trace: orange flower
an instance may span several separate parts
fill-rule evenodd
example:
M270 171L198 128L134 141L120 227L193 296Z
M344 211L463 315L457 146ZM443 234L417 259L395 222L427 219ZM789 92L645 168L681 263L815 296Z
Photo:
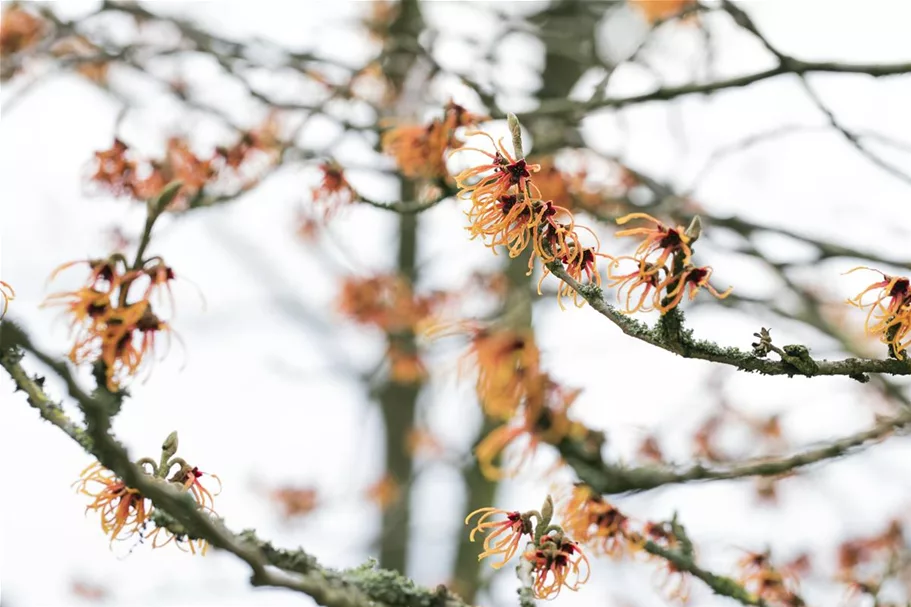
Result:
M311 190L313 202L324 208L324 219L328 219L336 213L340 208L351 205L358 200L358 196L346 179L342 167L332 161L320 165L320 170L322 174L320 185Z
M401 496L401 488L395 478L388 474L369 487L366 492L366 498L377 505L382 511L386 511L388 508L398 501Z
M643 219L654 224L652 228L647 227L629 228L616 232L615 237L634 236L640 236L644 237L643 241L636 250L634 257L638 260L650 261L651 272L656 273L665 266L672 255L682 255L682 264L689 265L692 252L690 246L691 238L687 236L683 227L669 228L653 217L644 213L632 213L616 219L617 225L623 225L634 219ZM648 260L654 254L659 255L654 259Z
M318 492L312 488L281 487L271 492L271 497L282 506L284 516L287 520L293 517L303 516L308 514L317 508L319 501Z
M139 271L128 270L122 256L115 255L107 259L70 262L61 266L52 273L51 280L64 269L83 263L89 265L90 273L85 286L75 291L54 293L47 298L42 306L63 305L72 318L71 326L77 333L75 342L68 356L74 363L93 362L100 359L105 365L108 389L114 391L128 377L136 374L155 347L157 333L173 334L170 326L154 313L149 300L160 288L170 292L170 282L174 276L174 272L159 259L153 258ZM130 296L140 278L149 280L139 300L130 303Z
M366 278L354 277L347 278L343 283L341 292L338 299L338 305L341 312L357 322L376 326L389 333L395 333L406 330L415 330L418 325L429 321L438 306L446 300L445 295L440 293L432 293L425 295L416 295L408 281L397 275L383 274Z
M476 390L483 409L488 416L498 419L507 420L511 418L527 394L526 379L539 375L539 360L540 354L530 331L495 330L481 329L474 330L469 351L462 360L463 369L468 364L475 366L478 371Z
M911 345L911 281L906 277L890 276L871 268L861 266L851 269L848 273L863 269L880 273L884 279L870 285L853 298L847 300L848 303L861 309L869 308L864 325L865 332L872 336L878 336L881 342L888 346L890 354L899 360L904 360L904 350ZM872 302L864 303L863 299L866 293L879 290Z
M680 13L687 8L695 4L695 0L627 0L632 6L639 10L650 24L672 17Z
M615 556L622 554L628 540L627 535L628 518L615 507L585 485L577 484L573 489L571 497L565 509L566 514L563 519L563 526L568 533L582 543L594 545L603 554Z
M136 189L138 181L137 174L137 163L128 157L129 147L122 141L115 138L111 148L107 150L99 151L94 154L97 165L95 172L90 179L104 186L115 196L136 195Z
M0 56L6 57L11 54L21 51L34 45L41 39L45 29L45 22L31 13L14 4L3 10L0 20Z
M557 444L568 436L575 436L584 434L584 427L568 418L568 412L581 390L569 390L557 384L545 375L537 375L526 380L526 399L521 415L509 423L492 430L476 447L475 452L481 472L488 479L497 480L514 473L529 459L534 455L540 443ZM528 436L529 442L509 473L494 464L495 458L511 444L522 436Z
M574 243L559 259L564 265L566 273L578 282L582 282L584 278L588 284L600 287L602 280L596 266L598 257L609 257L592 247L582 247ZM558 302L561 309L565 309L562 298L572 296L574 305L578 307L584 306L585 300L569 285L561 281L557 294ZM541 289L544 278L550 273L546 265L538 284L538 293L541 294Z
M101 526L105 534L110 535L111 541L128 538L139 532L149 518L150 508L147 508L145 498L136 490L130 488L112 472L103 467L100 463L95 462L83 470L74 486L79 485L79 492L95 499L86 508L86 512L92 510L101 514Z
M513 193L524 198L531 194L531 173L536 172L541 168L537 165L530 164L524 159L515 159L506 149L502 141L495 142L491 136L485 132L475 131L470 135L480 135L487 138L495 149L494 153L476 148L463 147L456 151L475 151L487 156L492 161L464 170L455 177L459 190L459 198L470 199L474 205L484 206L498 203L503 195ZM540 193L536 189L534 198L540 199Z
M688 299L692 301L697 294L700 288L705 288L718 299L724 299L729 296L734 288L730 286L725 292L719 292L708 283L713 271L712 267L696 267L691 265L685 267L679 275L672 275L665 279L658 288L668 288L665 299L659 301L656 295L655 306L653 306L663 314L676 307L682 299L686 290L688 289ZM670 287L671 283L675 286Z
M0 320L4 317L8 309L9 302L15 299L15 290L7 283L0 280Z
M552 532L542 538L537 548L526 552L523 557L532 563L534 580L532 588L536 597L545 600L555 598L560 592L563 586L575 591L590 578L590 565L588 559L576 542L567 538L560 532Z
M456 128L475 125L487 117L473 114L457 104L448 102L443 119L435 119L428 125L405 125L396 127L385 132L381 142L384 153L394 156L397 164L404 175L411 178L435 179L447 175L445 150L459 148L463 142L455 137Z
M198 467L192 467L184 463L180 468L169 480L169 482L182 485L184 489L188 490L193 497L200 509L214 514L214 496L219 494L221 490L221 482L218 476L201 472ZM218 484L218 488L214 494L201 483L200 478L206 476L215 479Z
M474 516L480 514L477 523L470 533L469 540L474 543L477 532L486 533L492 530L490 534L486 536L483 545L484 551L479 555L478 560L488 557L502 555L502 561L491 563L493 568L498 569L504 566L516 553L523 535L532 535L532 526L529 518L525 517L518 511L508 511L491 507L484 507L469 514L465 520L466 526ZM504 515L506 520L498 521L490 521L486 519L495 515Z
M423 362L417 352L410 352L394 345L390 345L387 350L387 356L390 366L389 376L396 383L405 385L419 383L423 381L427 378L427 370Z
M660 271L667 271L663 268L657 268L643 259L638 259L631 256L621 256L612 259L607 269L607 275L609 280L608 287L618 287L617 298L619 303L624 304L623 311L629 314L651 311L655 306L649 301L660 295L658 288L661 283ZM615 274L614 269L619 267L620 260L628 260L635 261L638 266L637 270L626 274ZM642 289L636 300L636 291ZM624 290L626 294L625 301L623 297Z

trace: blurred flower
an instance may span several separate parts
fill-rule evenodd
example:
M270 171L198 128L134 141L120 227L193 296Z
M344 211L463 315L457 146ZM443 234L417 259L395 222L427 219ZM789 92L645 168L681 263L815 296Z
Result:
M569 419L568 412L581 390L567 389L554 382L546 375L536 375L525 380L527 393L523 409L512 421L491 431L474 449L481 472L488 479L497 480L514 473L529 459L533 456L541 442L555 445L567 437L582 438L586 432L584 426ZM518 460L507 472L493 463L496 457L521 436L529 440Z
M107 60L99 57L104 54L102 50L83 36L70 36L55 43L51 49L51 53L56 57L69 60L75 62L76 72L99 85L104 86L107 82L109 64Z
M466 526L475 515L480 515L475 526L470 532L469 541L474 542L477 533L490 534L485 537L483 545L484 551L479 555L478 560L488 557L502 555L502 561L490 563L494 569L498 569L505 565L517 552L522 536L533 532L530 520L517 511L508 511L491 507L484 507L469 514L465 520ZM495 515L504 515L506 520L498 521L489 521L488 518Z
M90 179L106 187L110 192L116 196L128 195L132 196L136 194L137 180L137 162L128 157L129 148L123 141L115 138L111 148L107 150L99 151L94 153L97 167ZM162 183L162 187L166 184Z
M443 119L434 119L429 125L401 125L388 130L383 134L381 143L384 153L395 157L397 166L405 176L412 178L434 179L446 176L446 151L461 147L463 142L456 137L456 130L461 127L472 126L487 118L469 112L460 105L450 102L446 106Z
M508 420L512 417L527 394L526 379L540 374L539 363L540 354L531 331L497 330L482 328L473 331L469 350L462 360L463 369L469 365L477 369L478 376L476 384L477 395L485 414L495 419Z
M126 539L139 532L149 518L150 508L147 508L145 498L136 490L130 488L112 472L103 467L100 463L95 462L82 471L80 478L73 486L79 485L78 492L95 499L86 508L87 512L91 510L99 513L101 517L101 527L105 534L110 536L111 540Z
M401 490L398 482L392 476L388 474L366 489L365 495L368 500L374 503L383 511L387 510L389 507L398 501L401 495Z
M525 552L524 558L532 563L534 581L532 587L536 598L547 600L557 597L564 586L569 589L575 591L590 578L590 565L588 559L576 543L566 537L560 532L552 532L543 537L536 548Z
M348 182L341 167L332 161L320 165L320 170L322 174L320 185L312 189L312 198L314 203L323 208L324 219L328 219L343 207L351 205L358 200L358 196Z
M390 371L389 375L390 379L396 383L404 385L419 383L423 381L427 378L428 372L418 353L413 351L407 351L393 344L390 344L386 353L390 366Z
M415 330L420 324L428 322L434 314L437 307L445 301L445 296L440 293L431 293L427 295L415 295L409 282L400 276L392 274L383 274L365 278L351 277L344 280L338 300L338 306L341 313L359 323L377 326L389 334L407 330Z
M769 551L761 553L748 552L737 564L741 572L739 580L748 590L763 600L773 604L791 606L795 607L804 605L803 601L794 590L788 587L797 585L797 578L791 571L779 570L772 566Z
M305 516L316 509L319 504L319 495L316 489L308 487L300 488L287 486L273 490L270 495L282 508L284 517L288 519L295 517Z
M888 346L890 354L899 360L904 360L903 351L911 345L911 283L907 277L890 276L871 268L860 266L852 269L848 273L863 269L881 273L882 280L871 284L853 298L846 302L861 309L869 308L864 325L865 332L870 335L879 337L880 341ZM863 303L864 296L872 291L877 291L874 301Z
M36 44L43 35L45 28L45 21L32 13L23 9L18 3L9 3L3 10L0 16L0 57L6 58L10 55L26 49Z
M627 0L627 2L641 13L650 24L672 17L680 13L686 9L696 4L695 0Z
M435 435L427 429L417 428L411 428L406 439L406 445L408 453L413 456L420 455L427 457L439 457L445 453L445 447Z
M87 601L98 602L105 600L108 596L108 591L103 586L92 584L79 580L72 581L70 590L74 596Z
M615 556L621 555L626 547L628 518L589 487L583 484L576 484L573 489L571 497L565 508L565 514L563 518L563 526L567 532L581 543L590 545L603 554Z

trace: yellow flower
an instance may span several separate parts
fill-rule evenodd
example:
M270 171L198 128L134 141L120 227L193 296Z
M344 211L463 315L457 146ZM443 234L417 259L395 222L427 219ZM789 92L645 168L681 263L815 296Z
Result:
M853 298L847 300L848 303L861 309L869 308L864 325L865 332L872 336L878 336L881 342L888 345L891 355L900 360L904 359L903 351L911 345L911 281L906 277L890 276L871 268L861 266L851 269L848 273L861 269L879 272L883 279L871 284ZM867 303L862 302L866 294L878 290L875 299Z
M488 557L502 555L502 561L491 563L493 568L498 569L504 566L517 552L522 536L526 534L530 535L532 531L530 520L517 511L508 511L491 507L484 507L469 514L465 520L466 526L475 515L480 515L476 524L470 533L469 540L474 543L476 534L491 531L485 538L483 545L484 551L479 555L478 560ZM488 518L495 515L504 515L506 520L498 521L489 521Z
M110 535L111 542L118 539L126 539L138 533L148 520L151 507L147 508L145 499L137 490L130 488L112 472L103 467L100 463L95 462L82 471L80 478L73 486L79 485L78 492L93 498L93 502L86 507L86 511L92 510L101 514L101 526L105 534Z
M564 536L561 532L552 532L542 538L537 548L526 552L523 557L532 563L534 581L532 587L536 598L547 600L556 597L564 586L575 591L590 578L590 562L577 543Z

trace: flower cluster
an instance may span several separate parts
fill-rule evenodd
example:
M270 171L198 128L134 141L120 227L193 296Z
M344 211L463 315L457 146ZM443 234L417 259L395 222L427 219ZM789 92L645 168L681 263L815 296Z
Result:
M311 189L311 196L315 205L322 208L324 220L328 220L337 213L339 209L350 205L358 200L358 195L349 183L345 176L343 168L335 162L330 161L323 163L319 166L320 174L320 184Z
M702 287L719 299L725 299L733 288L721 293L708 283L713 271L711 267L698 267L692 264L692 244L698 238L701 228L697 219L687 230L680 226L671 228L653 217L644 213L633 213L617 219L619 226L634 220L644 220L653 225L626 229L615 232L617 237L632 236L641 237L642 241L632 255L613 257L607 269L608 287L618 287L617 298L626 313L655 310L664 314L675 308L687 293L691 301ZM635 264L631 271L625 273L619 269L623 260Z
M837 558L838 566L837 579L850 585L853 594L866 594L875 595L877 590L882 587L884 581L896 573L893 564L906 558L907 550L904 525L897 519L891 522L880 532L870 536L856 537L846 540L838 547Z
M456 151L476 151L488 157L490 161L461 171L455 178L459 189L459 197L471 201L471 207L466 213L470 223L468 229L472 238L482 237L494 252L500 246L505 247L510 257L516 258L530 248L529 273L533 270L535 259L539 259L545 267L539 287L548 273L548 264L560 262L571 277L580 282L584 278L599 286L601 279L596 267L596 258L605 256L599 252L600 246L594 232L583 226L577 226L570 210L542 197L541 192L535 184L532 174L538 172L541 167L509 153L502 141L497 142L485 132L472 133L488 138L495 152L465 146ZM585 304L566 283L561 283L557 299L563 308L562 298L573 293L577 307ZM579 232L588 232L595 246L584 246Z
M163 526L157 525L151 532L146 532L147 527L153 520L154 507L140 491L127 485L121 478L98 462L94 462L82 471L79 479L74 484L78 492L94 500L86 507L86 512L93 511L100 515L102 531L110 537L111 545L116 540L125 540L137 535L142 540L151 539L153 548L160 547L173 541L182 549L205 554L207 543L199 539L190 539ZM172 433L164 443L161 461L157 464L151 458L143 458L135 462L141 474L147 476L150 482L164 482L190 494L201 511L214 515L214 497L220 489L220 481L216 475L206 475L180 458L174 457L177 447L177 433ZM208 476L219 482L219 489L214 494L199 480L204 476ZM169 472L176 467L174 474L165 480Z
M879 338L881 342L888 346L890 355L899 360L904 360L904 350L911 345L911 281L906 277L890 276L880 272L882 280L873 283L847 302L861 309L868 309L864 327L866 333ZM864 297L871 292L875 292L875 300L864 303ZM858 267L848 272L863 269L879 272L870 268Z
M559 525L551 524L553 503L549 495L541 511L534 510L523 513L487 507L471 512L464 522L468 524L476 515L480 515L468 538L473 542L478 533L487 534L483 544L484 551L479 555L479 559L500 556L501 560L491 564L496 570L502 567L517 554L524 537L527 545L522 557L531 565L532 587L535 597L542 599L551 599L556 597L564 587L574 591L587 581L590 575L590 567L588 559L577 543L570 538ZM500 515L506 518L498 521L489 519Z
M565 508L564 528L581 543L591 545L598 553L614 556L621 556L628 545L630 539L629 520L617 507L605 500L585 484L576 484L573 489L571 496Z
M411 178L436 179L446 176L446 151L460 148L464 144L455 134L460 127L474 126L488 118L471 113L459 105L451 102L446 106L443 118L434 119L427 125L400 125L383 133L381 144L384 152L394 157L397 165L404 175Z
M45 21L16 3L10 3L4 8L0 17L0 56L6 60L9 56L32 47L40 41L47 29L47 25ZM0 71L3 81L15 75L4 67Z
M570 419L568 413L581 390L565 388L545 374L538 374L525 379L526 394L520 411L507 423L494 429L478 443L475 452L480 469L484 476L494 480L516 473L534 454L541 443L556 445L567 438L582 440L588 432L584 425ZM520 439L527 441L517 461L506 471L493 463L498 455Z
M760 599L771 605L779 605L785 607L802 607L805 603L794 588L797 583L797 578L791 572L784 568L778 569L771 564L769 552L762 553L749 553L740 560L739 565L741 572L739 581L751 592Z
M170 206L170 210L183 210L200 204L206 187L211 186L244 191L257 184L264 171L261 165L270 165L277 161L282 144L278 136L279 126L274 116L270 116L260 127L243 133L233 145L217 147L209 158L201 157L194 152L186 139L175 137L168 138L163 158L157 159L143 159L138 157L127 144L118 139L114 140L112 147L95 153L95 168L89 180L116 196L125 196L144 201L158 196L170 182L179 181L182 185L179 195L174 198Z
M169 338L172 333L170 325L159 317L153 307L152 298L164 291L171 297L170 286L175 277L173 270L160 258L151 258L136 269L130 268L122 255L116 254L108 258L69 262L57 268L51 276L52 280L63 270L78 265L87 265L89 273L83 286L73 291L53 293L46 300L43 306L63 306L71 319L71 329L76 333L75 342L69 353L69 358L76 364L99 361L103 364L107 389L116 391L124 380L138 373L154 351L159 334L166 334Z
M361 324L374 326L382 330L389 336L387 354L391 378L398 383L407 384L419 382L426 377L427 371L414 344L409 339L400 339L404 335L413 334L419 327L432 321L439 307L447 301L446 294L438 292L421 295L415 294L407 280L397 275L386 274L363 278L349 278L343 283L337 306L344 315Z

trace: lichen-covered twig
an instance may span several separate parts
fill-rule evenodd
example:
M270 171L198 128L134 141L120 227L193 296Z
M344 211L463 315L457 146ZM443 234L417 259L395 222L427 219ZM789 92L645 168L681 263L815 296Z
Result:
M804 467L842 457L864 447L870 446L911 425L911 411L905 409L898 415L881 420L869 429L827 442L789 456L777 457L760 457L732 463L709 466L698 464L686 467L673 467L660 465L632 467L605 462L599 450L589 448L584 442L565 440L557 446L566 463L575 469L580 479L598 493L613 494L644 491L667 485L701 481L728 480L758 476L779 476Z

